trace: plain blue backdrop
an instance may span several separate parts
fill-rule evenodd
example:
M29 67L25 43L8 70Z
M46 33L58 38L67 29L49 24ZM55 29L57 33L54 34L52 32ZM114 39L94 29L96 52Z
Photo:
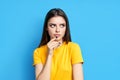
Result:
M37 47L39 43L41 38L44 19L47 12L49 10L52 8L61 8L65 11L68 16L70 24L71 34L73 42L75 42L79 44L82 50L82 52L84 60L83 68L84 74L84 79L87 80L120 80L120 26L120 0L66 0L59 0L61 1L55 0L0 0L0 80L35 80L34 69L32 65L33 61L33 50Z

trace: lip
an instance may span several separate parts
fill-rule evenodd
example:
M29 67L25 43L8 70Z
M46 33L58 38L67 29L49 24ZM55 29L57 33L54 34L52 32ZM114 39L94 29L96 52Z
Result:
M59 37L61 35L59 34L54 34L55 37Z

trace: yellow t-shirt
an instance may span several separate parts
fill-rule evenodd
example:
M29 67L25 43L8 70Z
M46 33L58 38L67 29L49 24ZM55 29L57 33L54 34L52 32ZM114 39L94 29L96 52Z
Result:
M55 49L53 54L51 68L51 75L50 73L51 77L50 80L72 80L72 64L81 63L79 62L83 63L83 59L82 57L81 50L78 44L71 42L70 42L67 44L64 42L62 45ZM36 48L34 52L33 59L34 63L32 64L35 65L41 63L44 65L45 65L46 60L48 52L47 54L47 46L45 45L39 48Z

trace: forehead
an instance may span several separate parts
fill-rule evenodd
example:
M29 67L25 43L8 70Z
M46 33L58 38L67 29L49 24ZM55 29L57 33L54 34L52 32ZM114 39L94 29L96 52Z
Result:
M48 20L48 23L57 23L55 24L60 23L66 23L64 18L60 16L56 16L51 18Z

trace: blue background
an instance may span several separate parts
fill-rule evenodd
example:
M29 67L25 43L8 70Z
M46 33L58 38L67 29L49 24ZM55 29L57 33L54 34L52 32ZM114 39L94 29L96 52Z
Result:
M84 79L87 80L120 80L120 26L120 0L66 0L59 0L61 1L55 0L0 0L0 80L35 80L34 71L34 67L32 66L33 60L32 55L33 57L33 50L37 47L39 43L41 38L44 19L45 16L48 10L55 7L60 8L61 8L65 11L68 16L70 22L71 34L73 42L74 42L78 43L81 47L84 60L83 68L84 70Z

